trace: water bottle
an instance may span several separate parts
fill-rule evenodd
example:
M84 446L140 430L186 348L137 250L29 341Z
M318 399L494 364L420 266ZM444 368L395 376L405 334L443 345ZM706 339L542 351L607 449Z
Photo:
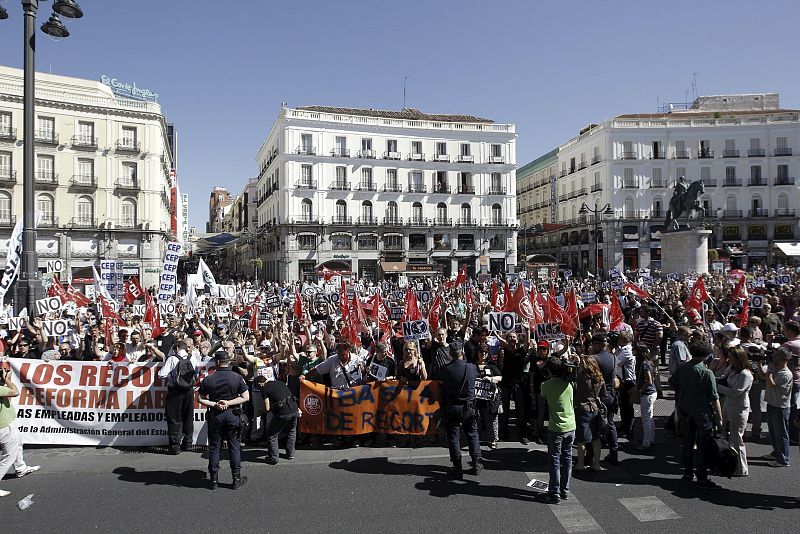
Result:
M18 502L18 507L20 510L24 510L31 506L33 503L32 497L33 499L34 495L35 494L29 494L23 499Z

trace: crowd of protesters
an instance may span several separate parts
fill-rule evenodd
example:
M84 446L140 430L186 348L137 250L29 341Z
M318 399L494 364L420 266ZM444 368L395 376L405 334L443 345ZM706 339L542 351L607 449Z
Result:
M577 278L532 281L492 276L470 281L462 271L454 280L420 278L405 282L354 280L339 273L297 283L229 282L237 287L236 303L198 291L176 297L175 314L159 317L158 309L135 315L133 306L109 307L107 302L73 303L52 316L31 317L20 330L9 329L9 309L0 320L0 350L6 357L57 360L107 361L116 366L148 361L165 362L160 375L171 380L181 358L190 358L196 371L212 367L220 350L232 357L231 368L243 378L250 393L244 408L252 420L246 443L270 442L269 463L278 463L277 434L288 429L287 458L294 458L294 446L418 446L437 438L377 434L353 437L296 434L296 426L283 421L275 424L265 383L283 382L295 399L300 397L301 380L319 381L338 389L379 380L368 372L372 361L386 367L386 379L411 384L437 379L441 369L451 362L454 343L468 362L479 365L480 376L498 386L497 397L478 400L476 408L484 446L494 450L500 441L548 443L551 475L550 502L557 502L568 494L573 445L577 450L576 470L598 471L617 464L621 439L640 451L652 451L657 443L653 407L669 385L676 391L676 407L665 428L683 436L684 479L711 488L717 485L709 479L701 445L716 427L723 430L740 455L736 476L748 476L746 442L768 439L773 449L767 458L773 467L790 465L789 444L797 444L800 397L800 278L794 270L760 271L662 277L615 273L613 279ZM174 455L191 447L193 395L167 402L169 450ZM429 321L431 336L420 341L405 341L400 324L416 315ZM510 332L489 331L487 318L490 311L515 311L520 324ZM42 327L43 319L67 319L70 329L64 336L48 337ZM559 323L559 333L537 337L536 323ZM750 296L761 295L762 307L751 307ZM635 431L635 405L639 405L640 431Z

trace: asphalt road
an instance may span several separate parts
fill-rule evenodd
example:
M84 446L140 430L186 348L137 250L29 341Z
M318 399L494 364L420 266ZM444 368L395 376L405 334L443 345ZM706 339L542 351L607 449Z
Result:
M679 445L660 431L657 436L661 441L652 453L635 453L623 440L621 465L596 474L580 474L574 479L571 499L553 507L534 502L534 492L525 486L531 478L547 480L544 446L503 443L499 449L485 452L485 470L479 479L468 474L463 481L452 481L447 477L448 457L444 447L382 449L372 448L298 450L297 459L270 466L263 463L263 449L245 450L243 473L250 478L243 490L233 492L226 464L221 472L221 487L215 492L206 489L206 461L202 452L186 452L176 457L154 452L83 448L32 449L25 452L28 464L41 464L41 471L19 480L7 477L0 486L13 494L0 500L1 532L139 532L151 530L270 532L329 532L345 530L425 532L443 528L448 532L604 532L608 533L707 532L796 532L800 521L800 455L792 468L777 469L756 458L770 451L766 444L749 444L751 477L722 480L725 489L706 492L680 482ZM34 504L24 512L17 509L17 501L32 492Z

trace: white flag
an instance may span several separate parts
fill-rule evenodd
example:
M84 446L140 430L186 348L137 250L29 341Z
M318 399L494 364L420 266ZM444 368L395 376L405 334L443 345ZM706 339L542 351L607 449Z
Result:
M111 297L105 284L101 283L101 279L94 265L92 265L94 281L94 287L95 295L100 295L104 297L110 303L116 303L116 301Z
M10 238L7 253L6 267L0 279L0 301L1 303L6 293L10 287L16 280L18 276L21 262L24 217L17 220ZM43 217L43 212L36 209L35 214L34 228L38 227Z
M215 277L214 276L202 258L199 259L199 260L197 273L200 279L200 283L196 286L200 289L204 289L205 285L214 286L216 285Z

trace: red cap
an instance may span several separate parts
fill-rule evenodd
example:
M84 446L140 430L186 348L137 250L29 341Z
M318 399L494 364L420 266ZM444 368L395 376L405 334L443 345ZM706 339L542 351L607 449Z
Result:
M546 341L542 340L537 343L537 347L542 348L550 348L550 345L548 341Z

